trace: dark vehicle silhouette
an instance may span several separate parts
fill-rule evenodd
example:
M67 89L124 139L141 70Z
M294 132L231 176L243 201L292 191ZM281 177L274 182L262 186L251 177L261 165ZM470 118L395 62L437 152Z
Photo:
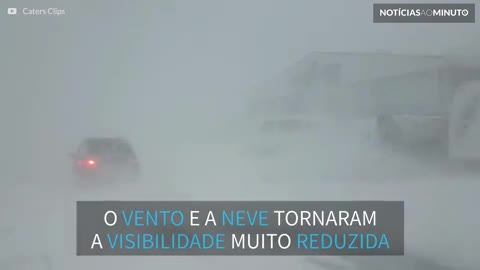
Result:
M106 179L113 180L126 178L132 180L138 179L140 172L140 166L136 155L130 143L125 138L85 138L80 144L76 152L71 154L73 161L73 171L78 179L85 180Z

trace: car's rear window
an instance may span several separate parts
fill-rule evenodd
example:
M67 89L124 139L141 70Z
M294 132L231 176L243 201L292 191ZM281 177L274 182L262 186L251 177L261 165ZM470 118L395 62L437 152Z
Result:
M122 141L106 140L92 140L87 143L88 150L91 154L98 155L118 155L131 157L135 157L134 151L131 146L127 143Z

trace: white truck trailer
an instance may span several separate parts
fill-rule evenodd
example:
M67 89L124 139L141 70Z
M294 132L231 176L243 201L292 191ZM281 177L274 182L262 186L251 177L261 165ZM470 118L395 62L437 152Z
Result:
M277 100L276 107L280 103L285 111L289 111L294 115L300 115L301 108L310 108L308 114L312 113L311 108L320 108L314 114L329 112L340 114L348 113L358 115L366 115L375 117L379 136L386 142L409 145L416 143L437 142L445 146L450 157L458 159L480 159L480 64L475 59L443 56L409 55L386 53L315 52L309 55L280 75L281 80L263 89L270 89L264 96L264 100ZM265 104L256 106L264 108Z

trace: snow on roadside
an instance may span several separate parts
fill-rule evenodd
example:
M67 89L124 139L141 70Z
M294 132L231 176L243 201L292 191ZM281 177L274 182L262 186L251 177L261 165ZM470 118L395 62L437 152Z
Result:
M380 148L374 140L368 121L359 121L353 125L326 123L327 127L309 135L288 139L289 146L272 156L258 156L245 149L251 149L253 136L241 139L201 140L176 145L168 154L169 166L168 175L149 168L139 184L122 184L83 190L66 181L53 184L37 183L20 184L3 193L2 202L9 208L2 208L2 215L9 218L2 220L2 227L12 236L10 241L2 241L3 255L14 257L20 253L30 253L34 259L47 253L52 259L55 269L117 269L167 267L178 269L207 268L235 268L267 269L319 269L316 265L305 264L302 258L284 258L158 257L75 257L75 200L164 200L176 199L197 200L404 200L406 204L406 253L413 255L424 255L447 264L455 264L459 267L479 264L475 251L475 243L479 240L474 230L480 223L473 213L477 204L476 196L480 183L472 179L473 173L453 172L449 169ZM7 231L22 223L12 231Z

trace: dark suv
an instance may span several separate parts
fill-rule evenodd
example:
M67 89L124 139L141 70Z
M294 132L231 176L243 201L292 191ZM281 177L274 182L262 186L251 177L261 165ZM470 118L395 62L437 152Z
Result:
M127 140L122 138L87 138L81 142L76 152L71 155L74 160L74 171L75 175L82 179L106 179L119 178L138 179L140 172L140 166L133 148Z

